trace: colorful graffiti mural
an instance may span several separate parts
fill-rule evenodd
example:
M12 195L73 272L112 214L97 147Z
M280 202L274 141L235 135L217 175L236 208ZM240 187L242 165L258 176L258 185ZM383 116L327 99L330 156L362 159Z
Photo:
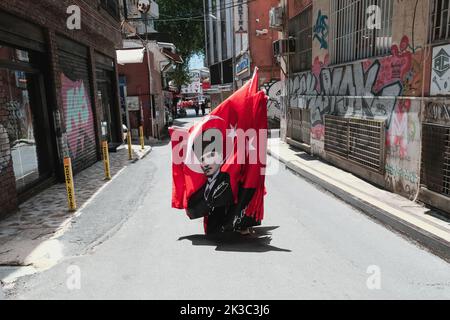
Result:
M323 140L323 118L325 114L374 119L386 119L388 129L394 117L393 114L396 109L397 97L403 94L406 86L410 81L417 82L417 76L412 76L413 70L413 56L408 50L409 40L405 35L399 46L392 45L392 55L376 59L370 59L336 67L328 67L329 63L328 54L322 62L317 56L313 64L311 72L301 73L296 75L290 79L290 93L289 102L291 107L307 108L311 109L311 123L312 137L319 140ZM401 116L395 116L398 122Z
M93 130L94 124L93 115L89 95L82 80L76 81L72 81L63 74L61 76L64 111L64 116L66 128L66 132L69 150L72 157L76 158L79 153L83 151L87 143L95 143L95 138Z
M323 115L328 114L357 117L374 118L384 118L389 117L392 113L396 102L397 96L401 94L402 90L402 85L400 81L395 81L383 87L379 90L375 92L374 88L381 65L378 61L374 61L367 71L363 70L362 62L334 68L323 68L318 78L312 73L308 73L298 76L291 80L291 97L290 102L291 106L297 106L301 108L307 108L311 109L311 123L314 135L321 131L315 127L323 127ZM322 139L322 136L315 136L314 139Z
M0 173L7 168L11 160L11 153L9 145L8 133L6 129L0 123Z

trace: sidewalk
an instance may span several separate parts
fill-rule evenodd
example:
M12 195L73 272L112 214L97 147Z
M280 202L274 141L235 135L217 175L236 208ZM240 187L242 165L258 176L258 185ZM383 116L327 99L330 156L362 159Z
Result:
M60 250L57 245L57 241L51 241L62 235L70 226L72 219L82 213L83 207L87 204L111 181L104 180L104 162L100 161L74 176L75 194L78 210L72 213L68 211L66 190L65 183L60 183L52 186L20 205L18 212L12 214L8 217L0 221L0 266L32 266L38 268L46 268L59 258ZM127 146L123 145L118 148L117 152L110 153L110 163L112 180L124 169L132 163L143 158L151 152L151 147L146 145L143 151L139 145L133 145L133 160L128 160L128 151Z
M365 214L392 229L444 259L450 262L450 222L431 216L432 211L420 204L409 200L401 196L379 188L347 172L326 163L317 158L312 156L305 152L295 149L278 138L270 138L268 145L268 153L281 162L289 169L316 184L360 210Z

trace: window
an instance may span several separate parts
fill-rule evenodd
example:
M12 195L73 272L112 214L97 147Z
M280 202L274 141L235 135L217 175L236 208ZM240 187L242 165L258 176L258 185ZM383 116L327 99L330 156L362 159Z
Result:
M431 37L432 37L431 41L433 42L441 40L450 39L450 17L449 12L450 0L433 0L432 3L431 14L432 12L432 32Z
M311 69L312 59L312 8L310 7L289 21L289 36L295 38L295 54L290 56L290 72L294 73Z
M392 45L392 30L393 0L331 0L330 35L330 57L332 63L339 63L363 59L370 57L381 56L390 54L390 49ZM379 22L374 25L370 25L370 22ZM373 11L369 10L371 6L375 6ZM376 19L370 19L376 15Z
M12 47L0 45L0 112L3 126L6 130L16 183L17 191L22 192L33 186L38 182L48 177L52 171L50 159L52 155L48 145L48 121L44 96L44 86L42 74L36 67L44 58L36 52L22 50ZM8 146L4 145L0 147L6 148Z

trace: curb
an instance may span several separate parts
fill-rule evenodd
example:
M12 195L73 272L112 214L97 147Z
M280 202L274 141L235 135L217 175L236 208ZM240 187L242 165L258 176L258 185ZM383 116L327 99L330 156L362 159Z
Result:
M144 158L149 154L150 154L153 149L151 146L146 152L145 150L145 153L138 159L140 160Z
M364 214L381 223L390 229L397 232L412 241L450 263L450 243L438 237L433 234L395 216L383 209L375 206L361 199L349 192L345 191L338 187L333 185L317 176L305 170L299 166L289 161L286 161L278 155L273 153L268 148L268 154L284 164L290 170L324 189L355 208L360 210ZM315 171L313 168L308 169Z
M132 160L132 163L136 163L138 161L143 159L149 154L150 154L153 148L151 147L146 151L145 151L143 155L136 158Z

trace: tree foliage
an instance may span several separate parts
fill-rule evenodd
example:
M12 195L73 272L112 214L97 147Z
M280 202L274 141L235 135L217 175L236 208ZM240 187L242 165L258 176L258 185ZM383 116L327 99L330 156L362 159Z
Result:
M204 30L203 7L203 0L158 0L160 16L156 23L156 29L160 32L168 33L171 37L173 42L177 48L178 52L184 60L184 64L178 65L172 76L178 87L189 82L188 70L189 61L194 54L204 54Z

